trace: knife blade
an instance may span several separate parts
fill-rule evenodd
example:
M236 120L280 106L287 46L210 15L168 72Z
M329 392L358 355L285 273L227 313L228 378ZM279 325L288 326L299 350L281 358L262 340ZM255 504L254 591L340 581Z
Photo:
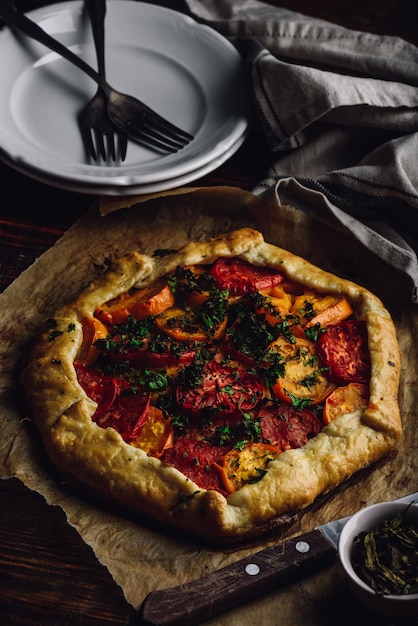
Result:
M262 550L197 580L170 588L151 592L145 599L140 610L141 624L152 626L194 626L219 614L274 590L281 584L287 583L333 560L336 556L338 539L343 527L350 516L318 526L309 532ZM396 500L404 503L418 502L418 492Z

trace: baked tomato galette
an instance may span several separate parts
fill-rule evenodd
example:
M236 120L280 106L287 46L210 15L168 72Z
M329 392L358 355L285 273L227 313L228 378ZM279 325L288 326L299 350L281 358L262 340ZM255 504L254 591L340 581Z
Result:
M397 399L400 359L393 323L381 301L364 288L325 272L297 256L264 241L260 232L243 228L208 241L188 244L181 250L151 257L133 253L118 260L102 277L46 321L45 329L37 340L21 379L47 452L59 470L114 503L121 504L155 520L213 540L253 536L288 512L297 512L394 448L402 435Z

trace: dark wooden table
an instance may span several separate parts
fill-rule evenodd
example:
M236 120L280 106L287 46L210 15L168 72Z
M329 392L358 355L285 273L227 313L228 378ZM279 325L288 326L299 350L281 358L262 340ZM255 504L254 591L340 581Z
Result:
M104 567L99 564L92 551L68 524L61 509L48 506L40 495L32 492L15 479L0 481L0 623L5 626L65 626L70 623L79 626L117 625L138 623L138 617L123 598L123 594ZM30 179L0 162L0 290L4 289L41 254L51 246L91 205L93 197L53 188ZM318 0L314 3L310 0L269 0L274 4L365 31L399 36L418 45L415 14L416 0ZM229 184L250 190L263 176L270 160L263 141L254 131L232 159L210 175L193 183L199 185ZM25 11L49 3L41 0L16 1ZM181 9L181 1L153 3Z

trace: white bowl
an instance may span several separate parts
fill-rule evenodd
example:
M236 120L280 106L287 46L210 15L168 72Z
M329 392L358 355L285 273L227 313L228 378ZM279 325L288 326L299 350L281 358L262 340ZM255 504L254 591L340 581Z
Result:
M355 538L360 532L373 530L385 520L393 518L397 514L405 509L408 505L402 502L387 502L379 504L372 505L361 510L353 516L344 526L339 539L338 550L340 561L346 573L353 592L362 603L372 610L382 614L399 616L418 615L418 593L401 595L379 595L357 575L352 564L353 543ZM418 527L418 504L412 504L409 509L407 519Z

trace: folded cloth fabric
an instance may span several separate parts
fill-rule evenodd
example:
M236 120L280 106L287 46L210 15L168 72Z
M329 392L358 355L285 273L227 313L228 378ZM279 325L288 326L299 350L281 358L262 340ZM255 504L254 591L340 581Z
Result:
M268 147L278 157L271 169L253 191L257 194L274 194L278 202L307 210L336 227L349 232L381 258L409 276L411 280L412 301L418 302L418 47L396 37L376 35L355 31L254 0L185 0L193 16L216 29L231 40L243 54L257 120Z

